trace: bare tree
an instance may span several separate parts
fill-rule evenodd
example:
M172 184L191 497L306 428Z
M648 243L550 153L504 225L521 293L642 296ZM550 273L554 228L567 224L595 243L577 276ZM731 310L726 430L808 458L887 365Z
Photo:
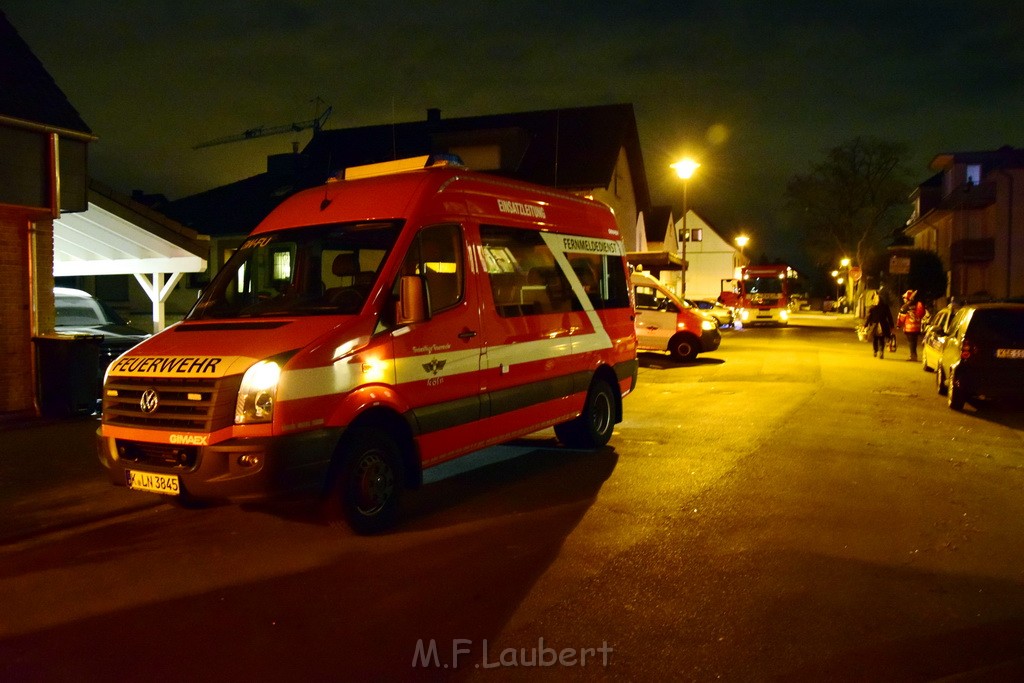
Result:
M864 264L884 247L885 239L904 224L911 211L909 194L911 189L910 174L905 165L906 149L903 144L865 137L858 137L830 150L824 161L813 165L809 173L795 176L788 183L785 195L797 226L803 229L808 238L807 245L820 264L834 262L841 257L849 257L856 267Z

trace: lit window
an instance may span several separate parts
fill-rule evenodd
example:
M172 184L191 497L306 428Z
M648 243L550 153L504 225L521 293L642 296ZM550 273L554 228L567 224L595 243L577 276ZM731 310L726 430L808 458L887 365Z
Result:
M970 184L979 185L981 182L981 166L977 164L967 165L965 173L966 177L966 182Z

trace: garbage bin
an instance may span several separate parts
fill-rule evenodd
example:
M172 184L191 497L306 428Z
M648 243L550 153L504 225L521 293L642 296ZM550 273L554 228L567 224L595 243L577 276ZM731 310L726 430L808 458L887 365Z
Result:
M43 415L50 417L65 417L81 414L91 414L96 411L99 398L99 358L102 335L55 335L34 337L37 363L37 381L40 409Z

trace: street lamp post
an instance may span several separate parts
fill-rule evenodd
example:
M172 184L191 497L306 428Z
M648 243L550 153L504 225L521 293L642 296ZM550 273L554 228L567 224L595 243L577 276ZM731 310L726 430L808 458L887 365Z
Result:
M696 169L700 167L700 163L689 158L685 158L671 165L683 182L683 208L682 235L678 236L679 248L679 254L681 262L680 281L680 296L685 295L684 286L685 254L685 240L688 239L687 222L688 205L687 204L687 186L689 181Z
M735 238L735 242L740 249L740 253L741 265L745 265L745 246L749 243L750 237L741 234Z

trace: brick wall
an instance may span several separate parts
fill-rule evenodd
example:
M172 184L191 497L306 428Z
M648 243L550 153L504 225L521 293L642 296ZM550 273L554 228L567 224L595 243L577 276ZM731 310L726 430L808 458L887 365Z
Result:
M36 384L33 369L32 317L31 302L34 298L29 296L29 218L24 212L0 207L0 416L31 414L35 409ZM49 280L52 291L52 270L53 244L52 221L37 224L37 271L43 272ZM52 321L52 294L48 305ZM46 284L37 282L37 290Z

